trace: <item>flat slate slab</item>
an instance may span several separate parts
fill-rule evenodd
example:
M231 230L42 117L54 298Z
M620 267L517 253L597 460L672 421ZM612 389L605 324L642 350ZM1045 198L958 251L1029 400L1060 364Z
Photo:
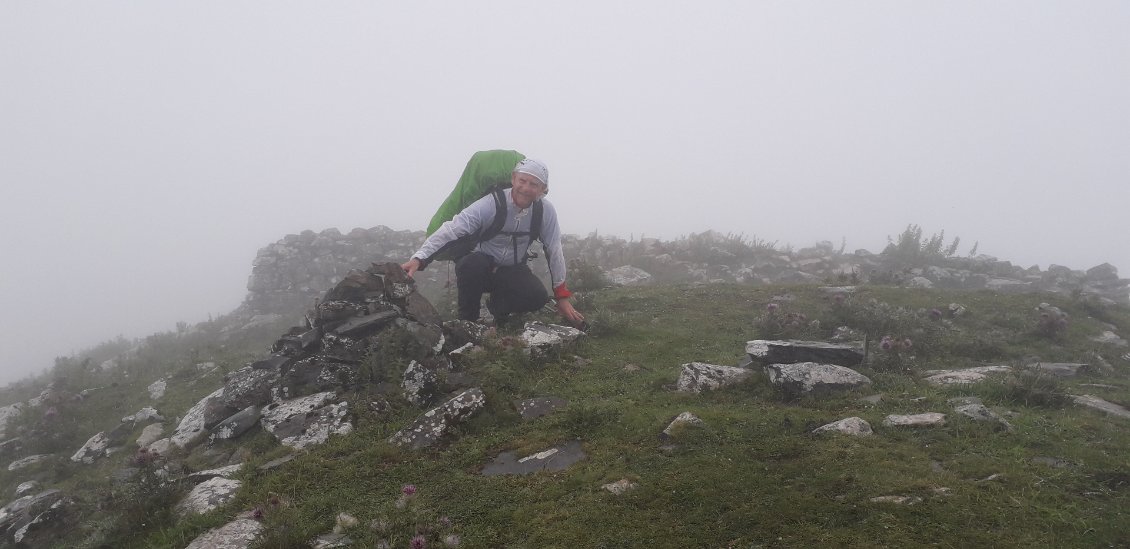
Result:
M485 396L480 388L471 388L460 393L443 404L424 413L413 422L390 437L387 442L400 446L404 446L417 450L431 446L438 442L450 429L455 424L469 417L485 406Z
M378 328L398 317L397 311L384 311L360 317L355 317L336 327L333 331L333 333L346 336L363 335L367 332L374 331Z
M844 366L858 366L864 361L863 346L854 344L840 344L815 341L783 340L753 340L746 343L746 351L751 358L761 364L816 362Z
M220 527L210 530L193 540L185 549L247 549L256 540L263 528L263 524L247 516L240 517Z
M580 442L575 440L559 446L518 459L514 452L503 452L492 462L484 467L481 474L485 476L491 476L513 474L528 474L543 471L558 471L563 470L586 457Z
M868 422L858 417L850 417L816 428L813 432L814 434L833 433L844 434L854 436L869 436L873 434L873 430Z
M824 364L811 362L784 364L770 364L764 368L771 383L780 387L786 391L794 393L815 393L850 390L872 384L871 380L865 376L847 367L831 364Z
M550 396L552 397L540 397L517 401L514 402L515 408L524 420L530 420L550 414L568 405L568 401L564 399Z
M1090 365L1085 363L1041 363L1030 364L1029 367L1059 378L1070 378L1079 376L1090 371Z
M1013 368L1003 365L993 365L963 369L945 370L928 370L923 373L927 382L936 385L960 385L976 383L985 380L989 374L1010 372Z
M907 415L888 415L884 420L882 425L886 426L929 427L945 425L945 414L933 412L926 413Z
M700 393L705 390L712 390L741 382L753 374L750 370L731 366L716 365L698 362L692 362L683 365L675 389L680 392L687 392Z
M1088 395L1075 396L1074 399L1075 404L1107 413L1114 416L1130 419L1130 410L1117 404L1109 402L1097 396L1086 394Z

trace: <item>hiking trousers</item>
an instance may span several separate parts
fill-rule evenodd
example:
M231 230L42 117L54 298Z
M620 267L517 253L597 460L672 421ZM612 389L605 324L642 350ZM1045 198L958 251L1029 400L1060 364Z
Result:
M542 282L532 272L526 264L511 266L496 266L493 257L481 252L473 252L459 259L455 265L457 280L459 318L465 320L478 320L482 295L489 292L488 310L498 319L514 313L532 312L541 308L549 299L548 293Z

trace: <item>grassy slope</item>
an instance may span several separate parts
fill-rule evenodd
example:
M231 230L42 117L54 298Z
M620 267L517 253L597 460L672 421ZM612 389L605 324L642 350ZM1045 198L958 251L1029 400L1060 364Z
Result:
M389 411L376 413L368 405L377 395L350 394L358 429L268 474L246 467L244 492L225 510L174 525L160 516L117 545L181 547L204 530L258 504L268 508L266 547L289 547L331 529L337 512L350 512L362 522L349 533L365 547L380 538L364 526L374 519L408 520L391 504L405 483L418 485L418 517L450 516L466 547L777 547L1033 546L1086 547L1130 544L1130 523L1125 518L1130 491L1130 422L1063 405L1035 406L1037 390L1022 384L989 383L965 388L935 388L918 381L915 372L927 368L1020 363L1033 355L1047 361L1087 361L1102 325L1086 313L1100 314L1124 335L1130 327L1130 311L1052 301L1072 314L1070 328L1059 339L1034 335L1035 304L1051 298L866 287L843 310L815 287L716 286L616 289L585 296L584 310L600 324L578 353L593 361L580 367L570 360L533 363L518 354L496 350L481 356L470 368L488 395L488 409L460 428L459 437L441 449L416 453L392 448L383 441L421 411L394 400ZM681 365L692 360L732 365L742 357L746 340L772 335L763 317L768 301L786 292L796 297L782 306L821 321L820 327L797 326L791 335L824 337L844 319L914 337L916 358L880 370L861 369L874 380L874 390L827 399L790 400L770 389L761 375L740 386L697 396L671 391ZM562 473L482 478L476 471L502 450L525 455L580 437L589 458ZM945 403L948 397L978 395L991 407L1015 411L1012 432L958 418ZM1110 376L1061 382L1057 390L1094 393L1113 401L1130 402L1125 362L1106 352L1118 371ZM569 399L566 411L523 423L509 402L547 394ZM808 433L817 426L848 416L863 416L877 431L870 438L814 437ZM887 413L948 412L947 427L901 431L880 426ZM689 410L705 420L706 428L680 431L674 451L660 451L657 435L674 415ZM946 329L913 312L920 308L943 307L955 300L969 309ZM252 435L252 466L284 453L265 434ZM884 323L862 307L872 299L910 309L891 313L898 321ZM639 488L617 498L599 487L624 477L639 483ZM925 501L909 507L868 501L880 495L917 495ZM1065 460L1073 465L1059 469L1029 461L1041 455ZM878 405L863 404L858 397L875 392L884 394ZM1089 381L1116 385L1116 389L1074 388ZM392 535L402 547L412 532L403 527ZM978 481L999 472L1003 480Z

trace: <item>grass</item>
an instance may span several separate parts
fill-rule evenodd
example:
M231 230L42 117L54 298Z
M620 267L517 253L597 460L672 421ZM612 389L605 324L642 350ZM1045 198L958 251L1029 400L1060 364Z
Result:
M255 466L286 453L264 433L247 434L238 444L250 447L242 492L232 504L212 514L180 521L154 514L157 523L119 528L106 538L116 547L182 547L199 534L256 505L266 508L264 547L295 547L332 528L337 513L350 512L361 524L347 532L362 548L390 538L403 547L419 522L449 516L465 547L980 547L1090 547L1130 545L1130 423L1066 405L1056 394L1091 392L1113 401L1130 402L1125 361L1107 352L1117 371L1112 377L1063 380L1017 378L960 388L940 388L921 383L918 373L927 368L1024 363L1033 356L1045 361L1083 361L1098 346L1086 338L1105 329L1085 303L1045 296L1000 296L988 293L863 287L849 300L862 307L874 301L899 312L896 327L915 339L914 352L901 369L859 368L873 380L873 390L827 398L785 399L759 375L740 385L696 396L671 391L682 363L697 361L733 365L743 357L745 340L756 339L767 304L786 292L795 298L785 305L820 323L808 333L825 339L841 321L871 322L865 313L836 311L837 304L818 288L709 285L603 290L584 295L585 313L597 321L592 336L574 351L592 361L580 367L567 356L558 361L532 362L516 352L489 351L467 367L487 393L488 407L458 429L457 437L438 449L415 453L390 446L384 440L422 411L399 401L380 413L366 407L379 396L364 388L348 395L357 428L275 470L261 473ZM563 472L514 477L482 477L477 471L503 450L528 455L579 437L588 458ZM978 396L997 411L1011 411L1012 432L956 416L945 401L956 396ZM146 398L143 379L106 394L90 424L135 411ZM1046 300L1070 313L1072 321L1060 338L1041 337L1035 330L1035 304ZM532 421L521 421L510 402L548 394L569 400L566 410ZM947 412L946 427L905 431L881 426L886 414ZM852 415L870 421L877 436L862 438L811 435L813 428ZM67 489L90 494L119 463L108 460L91 467L72 466ZM175 417L222 381L210 378L163 402L161 413ZM662 449L657 434L683 410L697 414L706 426L678 431L673 449ZM934 323L921 312L955 302L966 306L966 315ZM412 511L398 510L393 504L405 483L420 488ZM1125 307L1102 308L1103 322L1130 328L1130 312ZM640 484L636 490L614 497L600 486L625 477ZM922 497L916 505L875 504L870 498L887 495ZM211 357L236 368L245 351L218 351ZM399 530L381 535L367 528L374 519L390 520ZM1070 464L1059 469L1032 460L1047 456ZM859 397L876 392L884 396L877 405L864 404ZM1093 381L1114 385L1114 390L1077 387ZM199 449L186 461L203 466ZM6 473L4 489L22 477ZM167 362L188 362L174 353Z

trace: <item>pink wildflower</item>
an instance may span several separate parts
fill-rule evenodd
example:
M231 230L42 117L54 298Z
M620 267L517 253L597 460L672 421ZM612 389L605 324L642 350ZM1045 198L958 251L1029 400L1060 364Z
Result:
M412 549L426 549L426 539L421 535L417 535L411 539L409 547Z
M402 487L402 494L406 497L411 497L415 495L417 491L417 487L412 484L407 484Z

